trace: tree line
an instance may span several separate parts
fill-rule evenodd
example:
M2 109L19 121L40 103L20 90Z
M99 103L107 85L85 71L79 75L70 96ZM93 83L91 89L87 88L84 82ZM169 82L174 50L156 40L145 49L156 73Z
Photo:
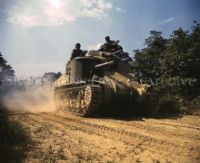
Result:
M179 29L173 31L169 38L164 38L161 31L150 31L150 35L145 41L145 47L139 50L134 50L134 67L137 79L143 82L148 82L154 85L155 89L157 89L160 95L176 100L179 104L196 99L200 97L200 24L195 20L190 31L184 30L180 27Z

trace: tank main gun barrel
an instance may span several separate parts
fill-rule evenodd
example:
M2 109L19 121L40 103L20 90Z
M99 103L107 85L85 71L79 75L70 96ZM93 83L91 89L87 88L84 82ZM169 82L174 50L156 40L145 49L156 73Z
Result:
M113 60L108 62L107 62L95 65L95 70L97 68L101 68L109 65L113 65L115 61Z
M108 53L107 56L111 56L116 54L122 51L120 50L110 53Z

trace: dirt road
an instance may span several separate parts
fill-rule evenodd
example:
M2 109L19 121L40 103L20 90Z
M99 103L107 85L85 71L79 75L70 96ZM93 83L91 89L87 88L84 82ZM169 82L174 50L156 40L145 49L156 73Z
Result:
M156 162L154 163L163 162L200 162L200 118L193 116L175 117L177 116L158 116L142 118L144 117L137 117L130 119L97 118L84 118L73 115L67 112L61 112L57 113L42 113L38 114L24 113L13 113L10 118L19 122L30 134L35 143L33 149L26 154L27 156L25 162L127 162Z

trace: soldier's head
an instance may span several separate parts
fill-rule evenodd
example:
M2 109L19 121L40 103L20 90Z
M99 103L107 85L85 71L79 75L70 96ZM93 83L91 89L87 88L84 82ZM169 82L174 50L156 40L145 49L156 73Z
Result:
M105 38L106 42L110 42L110 36L106 36Z
M80 49L81 48L81 44L80 43L76 43L75 46L76 49Z

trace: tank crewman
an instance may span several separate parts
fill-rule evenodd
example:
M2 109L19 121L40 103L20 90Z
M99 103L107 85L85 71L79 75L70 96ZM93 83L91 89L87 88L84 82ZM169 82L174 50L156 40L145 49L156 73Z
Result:
M84 54L82 50L81 49L81 44L80 43L76 43L75 45L75 49L73 49L70 60L74 59L75 57L79 57L84 56Z
M99 51L114 52L118 50L122 50L122 47L118 45L118 42L120 41L114 41L110 39L110 36L106 36L105 39L106 42L102 45L101 46L99 50Z
M111 45L115 43L115 41L111 40L110 41L110 36L106 36L105 39L106 43L104 44Z
M109 52L112 48L112 46L115 42L112 40L110 40L110 36L106 36L105 39L106 42L102 45L100 47L99 51L108 51Z

